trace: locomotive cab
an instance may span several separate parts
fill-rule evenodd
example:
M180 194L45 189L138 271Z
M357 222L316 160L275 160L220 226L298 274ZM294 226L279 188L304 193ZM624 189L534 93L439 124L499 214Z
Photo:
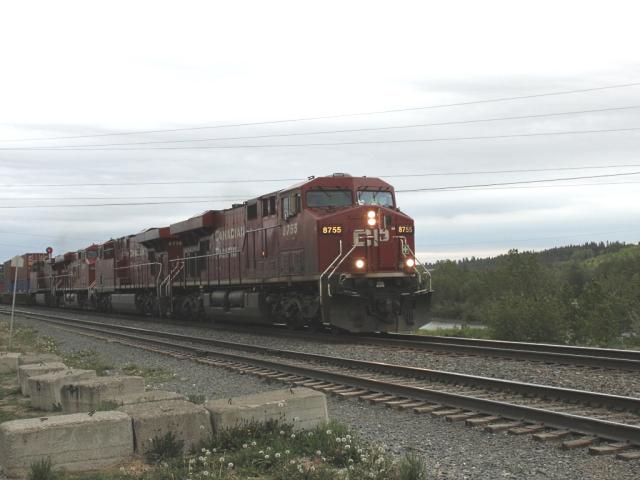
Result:
M305 184L301 191L302 207L307 215L312 216L315 222L318 281L320 313L324 324L350 331L403 331L412 330L427 322L427 313L431 296L429 272L417 262L414 251L414 221L397 208L393 187L380 179L340 174L316 179Z

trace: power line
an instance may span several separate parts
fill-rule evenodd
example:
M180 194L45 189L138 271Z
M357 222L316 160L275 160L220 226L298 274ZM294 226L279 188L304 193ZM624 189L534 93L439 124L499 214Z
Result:
M74 183L52 184L0 184L0 188L23 187L72 187L123 186L166 185L171 185L224 184L294 182L298 182L306 179L299 178L228 179L224 180L201 180L150 182L130 182ZM528 169L484 170L468 171L430 172L421 173L393 174L372 175L368 177L379 178L403 178L441 176L459 176L470 175L524 173L558 171L584 170L597 169L622 168L640 167L640 163L628 164L590 165L581 166Z
M145 130L69 136L43 137L19 139L10 139L0 140L0 142L19 142L28 141L59 140L116 136L174 132L252 126L310 121L383 114L397 113L423 110L482 104L564 95L638 86L640 82L628 83L581 89L568 90L516 96L495 98L452 103L384 110L355 113L348 113L318 116L303 117L287 119L206 126L167 129Z
M156 147L108 148L79 147L69 148L39 147L0 148L0 151L123 151L158 150L200 150L223 149L284 148L314 147L360 145L391 144L461 141L532 137L549 136L557 136L622 132L639 131L640 127L625 128L563 131L496 135L484 136L456 137L449 137L418 139L381 140L359 141L351 141L316 143L286 144L270 144L195 146Z
M432 187L400 190L396 190L396 193L408 193L432 191L456 190L473 188L478 187L487 187L507 185L514 185L540 183L573 180L599 178L616 177L636 175L640 175L640 171L638 172L620 173L603 175L583 176L546 179L521 181L493 183L469 185L438 187Z
M444 191L470 189L478 187L485 187L513 185L530 184L548 182L568 181L573 180L640 175L640 172L635 172L588 176L569 177L521 181L466 185L412 189L396 190L396 193L411 193L433 191ZM8 206L4 205L0 206L0 209L50 208L95 207L124 206L145 206L158 205L181 204L209 203L220 199L210 199L208 200L174 201L150 202L105 203L85 204L55 204L27 205ZM235 199L238 201L245 201L242 199Z
M440 126L462 125L480 123L515 120L564 116L628 110L640 108L640 104L630 106L612 107L584 110L522 115L516 116L496 117L466 120L389 126L317 131L243 136L188 139L170 140L162 140L138 142L78 145L62 145L42 147L37 148L72 149L94 147L109 147L166 144L179 143L208 142L256 139L301 136L382 131L398 129L418 128ZM28 150L33 147L16 147L11 150Z

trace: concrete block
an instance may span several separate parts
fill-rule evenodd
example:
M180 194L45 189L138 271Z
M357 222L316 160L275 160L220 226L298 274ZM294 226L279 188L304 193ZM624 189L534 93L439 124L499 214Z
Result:
M22 355L21 353L7 352L0 352L0 374L5 374L18 372L17 371L19 359Z
M184 395L174 392L158 390L150 390L152 391L147 391L140 394L131 394L120 397L115 400L119 406L132 405L142 403L147 403L163 401L180 400L186 400Z
M36 461L50 458L54 468L70 471L81 471L108 467L127 460L133 453L133 431L130 417L122 412L111 411L109 412L97 412L91 416L85 413L9 421L0 424L0 463L9 477L25 478L31 464Z
M50 363L61 362L63 361L61 357L55 354L47 353L26 353L21 356L19 360L19 366L24 365L42 363Z
M93 370L68 369L30 377L27 382L28 386L27 388L31 397L31 406L40 410L54 410L56 406L61 405L61 389L63 385L72 382L96 378L96 372Z
M105 403L114 403L115 407L119 398L127 395L144 393L145 386L143 377L135 376L115 376L111 377L99 377L95 379L67 383L62 386L60 396L62 407L65 413L87 412L99 408L103 408Z
M66 370L67 368L63 363L57 362L53 362L51 363L38 363L23 365L19 366L17 376L21 391L22 394L27 396L31 395L28 389L28 380L30 377L58 371Z
M235 397L230 399L212 400L204 404L211 414L214 431L240 426L244 423L274 420L293 425L296 430L314 429L317 425L328 423L328 414L325 394L306 388L294 388L277 390L257 394Z
M162 437L169 432L173 432L177 439L184 441L184 451L188 452L194 446L210 437L212 430L209 412L202 406L183 400L170 400L154 402L133 404L122 406L118 410L128 414L133 420L135 451L140 454L147 453L151 444L151 440L157 437Z

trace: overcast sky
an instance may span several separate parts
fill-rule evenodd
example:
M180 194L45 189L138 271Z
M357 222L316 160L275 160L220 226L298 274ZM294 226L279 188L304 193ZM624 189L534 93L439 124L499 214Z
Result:
M521 134L640 128L640 107L550 117L545 114L640 106L640 85L524 99L312 120L169 132L103 136L123 132L205 127L394 110L595 88L640 82L640 6L635 2L542 1L396 2L244 2L85 2L3 2L0 6L0 185L0 259L51 245L57 254L153 226L164 226L207 209L224 208L232 202L285 187L290 181L234 183L229 180L290 179L341 172L385 178L399 190L640 172L640 130L509 138ZM501 254L510 248L538 249L593 240L640 241L640 174L475 190L398 193L399 206L416 220L418 253L425 260ZM122 147L94 145L256 136L431 124L448 124L394 129L216 141L151 144ZM47 205L180 201L176 204L98 207L43 208ZM86 186L81 184L191 181L221 181L209 184ZM436 141L288 147L266 145L387 141L415 139ZM429 176L418 174L564 168L574 170ZM95 150L10 150L16 148L87 146ZM143 147L186 147L195 145L251 148L147 149ZM470 123L464 121L534 115L539 117ZM37 140L32 139L103 134L79 139ZM76 186L36 187L24 184L80 184ZM612 168L583 168L610 165L636 165Z

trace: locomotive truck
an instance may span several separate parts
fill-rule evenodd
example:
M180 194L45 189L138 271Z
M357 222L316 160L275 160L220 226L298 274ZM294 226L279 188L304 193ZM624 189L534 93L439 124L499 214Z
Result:
M53 257L41 254L29 254L28 270L20 273L20 292L29 302L41 305L175 317L179 319L284 324L293 329L320 329L329 327L338 331L360 332L413 330L428 322L428 311L432 294L430 273L419 264L414 252L414 221L398 209L393 187L381 179L335 174L316 178L232 206L224 210L210 210L183 221L159 228L153 228ZM5 299L12 290L13 277L5 263L3 286Z

